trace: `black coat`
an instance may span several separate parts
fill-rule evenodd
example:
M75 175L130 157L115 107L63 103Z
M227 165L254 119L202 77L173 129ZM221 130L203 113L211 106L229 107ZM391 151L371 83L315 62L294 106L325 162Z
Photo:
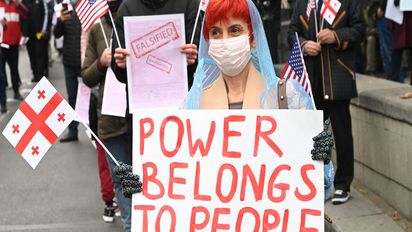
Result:
M119 38L122 48L125 48L124 28L123 23L123 17L128 16L145 16L150 15L173 14L183 13L185 18L186 39L186 43L190 42L192 32L197 11L199 4L199 2L195 0L124 0L122 4L117 12L117 16L115 20L115 23ZM126 83L127 74L126 69L119 69L115 63L113 58L112 64L112 68L118 80L124 83ZM113 43L112 49L118 48L117 40L114 35L112 39ZM190 71L188 75L191 79ZM198 30L201 28L199 23ZM189 79L189 83L191 82Z
M64 36L63 53L63 64L69 66L73 67L77 67L80 69L81 65L80 46L80 40L82 28L80 22L76 13L73 10L71 13L71 18L68 20L63 22L58 19L57 23L54 29L54 36L57 38Z
M357 96L356 83L355 79L356 77L355 71L356 49L359 49L359 44L364 38L366 30L365 22L362 14L360 4L358 0L339 0L342 4L332 25L329 25L325 20L324 27L334 31L335 37L338 43L329 45L322 45L322 51L317 57L305 56L305 61L314 94L321 92L324 100L346 100ZM296 31L298 34L302 48L308 40L316 41L315 18L313 11L308 22L306 14L308 0L297 0L288 33L289 44L292 45Z

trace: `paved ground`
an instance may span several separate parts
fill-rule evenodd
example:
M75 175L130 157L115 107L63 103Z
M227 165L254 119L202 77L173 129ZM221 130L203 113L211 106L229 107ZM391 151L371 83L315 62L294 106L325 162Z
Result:
M412 232L412 224L396 213L396 210L387 205L380 197L370 191L359 183L355 181L351 192L352 196L350 200L346 203L341 205L332 205L330 201L326 203L325 210L332 219L333 221L333 227L335 231L340 232L398 232L405 231Z
M19 155L11 145L0 134L0 231L63 231L90 232L121 231L121 227L119 217L113 225L102 222L103 204L100 196L96 154L85 133L81 132L79 142L64 144L57 142L48 152L37 168L33 170ZM355 182L355 187L352 192L353 198L346 204L334 207L329 201L325 207L327 214L332 218L334 230L344 232L387 232L412 231L412 224L401 217L400 220L393 220L392 215L395 210L391 208L380 198ZM23 83L22 93L25 97L34 85L30 83L31 77L30 69L26 51L23 49L20 54L20 72ZM59 60L55 61L51 73L50 80L61 93L65 94L63 68ZM8 114L0 115L0 130L1 132L20 103L10 99L8 103L9 110ZM13 97L12 90L8 89L8 97Z
M80 142L62 144L57 142L48 152L35 170L28 165L1 134L0 137L0 231L63 231L90 232L121 231L120 219L116 217L116 222L112 224L103 223L102 217L104 206L100 192L97 165L97 157L95 151L84 132L84 128L80 126ZM23 82L22 91L23 96L27 95L33 86L30 82L32 77L26 51L22 49L20 56L20 74ZM64 82L63 68L60 61L55 61L50 73L50 80L61 93L66 94ZM8 114L0 116L0 130L2 131L9 120L21 103L9 100L8 105L9 110ZM12 92L9 88L7 97L12 98Z

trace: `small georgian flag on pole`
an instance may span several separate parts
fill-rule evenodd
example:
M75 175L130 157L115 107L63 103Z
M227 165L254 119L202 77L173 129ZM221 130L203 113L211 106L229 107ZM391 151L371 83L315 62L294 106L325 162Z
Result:
M51 84L46 78L42 78L41 80L33 89L11 119L5 128L3 134L29 164L34 169L54 142L55 142L60 135L76 117L76 113Z
M341 3L337 0L324 0L321 10L321 16L331 25L332 25L336 17L341 6Z

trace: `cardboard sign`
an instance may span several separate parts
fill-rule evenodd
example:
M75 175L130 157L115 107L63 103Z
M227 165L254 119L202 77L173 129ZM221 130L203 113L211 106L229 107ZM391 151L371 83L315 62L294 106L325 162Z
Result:
M176 14L174 15L142 16L130 17L124 17L124 22L126 46L130 54L127 58L127 63L129 110L133 113L139 109L158 108L178 108L183 101L187 93L188 85L187 78L186 55L180 51L185 42L184 18L183 14Z
M126 93L126 85L122 83L117 80L115 75L110 66L106 73L104 91L103 95L102 108L102 114L107 115L121 117L125 117L126 113L127 104Z
M395 6L394 4L394 0L388 0L385 12L385 17L399 24L402 24L403 22L403 13L400 9L400 8Z
M312 138L323 130L322 111L270 110L177 110L168 112L156 111L134 113L133 144L133 171L141 176L143 183L143 193L133 195L132 216L132 231L221 231L308 231L313 228L323 232L324 220L324 187L323 162L313 161L310 154L313 144Z
M91 90L88 86L84 84L81 78L78 78L78 84L76 101L75 110L78 116L77 121L81 120L86 123L89 123L89 110L90 104Z

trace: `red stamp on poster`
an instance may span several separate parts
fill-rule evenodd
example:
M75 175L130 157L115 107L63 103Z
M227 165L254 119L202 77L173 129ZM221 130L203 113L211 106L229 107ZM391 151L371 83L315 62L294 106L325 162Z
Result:
M151 55L150 54L147 58L146 63L154 67L169 74L170 74L172 68L172 64L166 61Z
M173 22L168 22L162 26L138 38L131 43L134 54L137 58L144 56L169 43L179 38L179 35Z

